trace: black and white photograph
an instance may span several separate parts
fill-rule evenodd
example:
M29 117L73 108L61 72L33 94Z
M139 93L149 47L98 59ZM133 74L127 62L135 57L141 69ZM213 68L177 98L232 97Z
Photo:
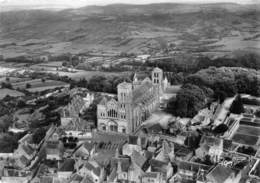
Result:
M260 183L260 0L0 0L0 183Z

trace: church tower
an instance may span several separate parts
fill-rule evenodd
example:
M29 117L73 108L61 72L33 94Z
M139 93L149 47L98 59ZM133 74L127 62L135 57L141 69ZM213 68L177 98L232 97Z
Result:
M125 112L124 118L127 122L127 130L126 128L127 133L131 133L133 129L132 128L132 110L133 92L133 87L132 83L122 82L124 83L120 83L117 88L118 100L119 106L121 110Z
M131 103L132 101L132 93L133 87L131 83L123 82L124 83L120 83L117 88L118 92L117 90L118 97L118 101L120 104L124 104Z
M159 95L162 94L162 87L163 77L163 73L162 69L161 69L157 67L153 69L152 74L152 81L155 86L156 86L159 93L158 93Z

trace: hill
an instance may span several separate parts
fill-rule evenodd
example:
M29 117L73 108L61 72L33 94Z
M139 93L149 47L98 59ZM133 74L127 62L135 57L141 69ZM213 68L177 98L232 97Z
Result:
M219 4L161 4L139 5L131 5L117 4L105 6L92 6L76 9L68 9L60 11L37 10L10 11L1 13L0 26L0 52L6 57L10 57L27 54L39 54L47 52L59 54L69 52L75 53L92 51L100 53L104 51L117 53L121 52L138 53L154 53L166 47L172 52L181 51L197 54L227 55L234 50L242 49L244 50L259 51L260 47L257 43L260 37L259 20L260 10L259 5Z

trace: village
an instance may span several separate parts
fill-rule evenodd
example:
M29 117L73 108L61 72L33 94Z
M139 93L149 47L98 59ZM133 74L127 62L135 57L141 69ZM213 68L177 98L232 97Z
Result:
M164 183L186 182L207 183L237 183L241 181L258 182L260 178L260 143L259 139L260 129L259 123L260 119L256 114L260 107L259 98L244 94L239 94L226 98L222 103L214 101L199 111L193 118L173 116L165 110L171 99L176 98L181 89L180 85L172 85L168 80L162 69L155 67L147 75L135 73L129 82L123 81L117 85L117 94L112 94L101 92L95 92L83 87L73 87L61 86L57 89L48 89L44 95L18 96L3 99L9 105L16 100L19 104L19 110L13 112L15 122L7 129L10 133L20 135L17 146L12 152L0 153L1 182L24 182L41 183L50 182L97 183L105 182ZM243 110L238 110L240 104Z
M85 0L76 1L70 0L2 0L0 6L0 183L260 183L260 43L260 4L255 0L185 0L168 0L164 2L156 0L140 0L136 1L104 0L95 1Z

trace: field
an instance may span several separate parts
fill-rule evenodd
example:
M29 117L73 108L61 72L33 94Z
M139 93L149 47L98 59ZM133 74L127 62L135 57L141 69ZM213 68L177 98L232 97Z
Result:
M258 137L254 136L251 136L243 134L236 133L233 137L232 139L234 142L246 145L254 145L252 146L256 145L257 141L258 141Z
M43 82L41 79L33 79L35 80L30 80L21 82L13 83L13 88L15 88L26 89L26 84L27 85L30 84L30 87L28 88L27 89L32 91L40 91L50 89L52 89L57 87L61 87L68 86L68 84L60 81L51 80L47 80Z
M77 72L71 72L55 71L45 71L47 72L55 74L58 73L59 76L67 76L75 80L78 80L84 78L87 80L88 80L94 76L102 76L106 77L113 76L120 76L125 75L130 73L126 72L107 72L95 71L91 71L77 70Z
M9 80L8 82L12 83L24 81L29 80L28 78L24 78L14 77L9 77L8 76ZM5 82L7 82L6 77L0 77L0 83Z
M17 69L12 68L2 67L0 65L0 77L2 75L3 76L8 73L13 71Z
M243 125L240 125L237 131L233 137L232 140L235 142L247 145L257 145L257 142L259 138L260 134L260 128Z
M260 136L260 128L252 127L248 126L240 125L239 130L238 128L237 133L245 134L247 135Z
M0 39L0 52L5 57L12 57L34 53L43 53L47 52L55 54L67 53L69 52L74 54L87 52L100 53L104 51L120 53L123 52L142 54L156 52L168 45L172 43L177 46L171 46L171 51L178 49L195 53L207 54L215 56L217 54L223 55L230 54L234 50L252 50L256 52L260 50L259 41L259 22L257 18L259 13L254 6L250 6L229 4L213 4L206 7L199 5L192 5L161 3L163 4L141 5L120 5L120 9L117 5L88 7L81 9L66 10L62 13L51 11L37 12L33 11L21 12L17 11L11 12L2 12L0 22L1 26ZM208 11L200 11L205 8Z
M21 92L15 90L7 89L0 89L0 100L4 98L4 97L8 95L11 96L16 97L23 96L25 95Z

